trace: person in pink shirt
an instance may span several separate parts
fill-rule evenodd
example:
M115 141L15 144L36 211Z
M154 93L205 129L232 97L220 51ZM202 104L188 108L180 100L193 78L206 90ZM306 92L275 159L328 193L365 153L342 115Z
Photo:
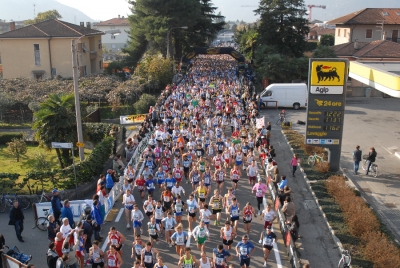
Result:
M253 194L255 190L256 198L257 198L258 214L261 215L261 205L263 202L263 198L268 189L266 185L264 184L263 183L261 178L258 178L258 183L255 184L252 189L252 192Z
M295 172L296 172L299 161L299 159L296 154L294 154L292 160L291 158L291 163L290 163L292 167L292 176L295 177Z

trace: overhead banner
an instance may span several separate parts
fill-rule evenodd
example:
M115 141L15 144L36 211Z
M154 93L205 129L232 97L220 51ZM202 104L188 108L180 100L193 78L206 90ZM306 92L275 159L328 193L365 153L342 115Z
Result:
M144 121L147 115L148 114L138 114L136 115L130 115L120 116L120 124L126 124L139 123Z

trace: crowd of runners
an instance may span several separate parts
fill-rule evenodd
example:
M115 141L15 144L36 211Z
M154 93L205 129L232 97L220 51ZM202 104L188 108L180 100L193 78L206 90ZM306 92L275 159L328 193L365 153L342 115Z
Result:
M163 92L155 106L150 108L149 115L143 126L149 131L148 146L141 154L144 167L140 173L132 167L130 149L138 143L137 137L128 141L126 157L118 155L115 160L118 170L110 170L106 176L101 176L90 214L85 221L73 226L65 217L60 231L49 246L50 257L52 252L58 268L63 264L73 267L88 265L107 268L131 267L130 263L124 263L122 256L126 254L131 255L133 267L166 268L160 249L171 248L169 256L176 254L176 267L198 267L205 268L250 267L251 256L256 249L264 252L264 267L267 267L267 260L277 238L271 229L276 216L270 205L263 207L264 197L268 189L259 175L264 171L258 169L259 160L266 161L267 173L280 190L284 200L291 192L285 183L285 176L281 183L277 164L273 159L275 152L270 143L270 124L257 129L255 123L259 110L253 87L246 70L239 72L237 63L232 57L225 55L200 55L193 59L189 71L178 84L170 86ZM122 169L124 214L126 219L126 230L116 230L115 226L107 230L107 240L99 235L104 218L104 205L108 192L113 186L113 176ZM257 235L251 234L252 220L258 216L263 219L264 227ZM237 197L239 191L248 196L255 195L257 202L257 208L248 202L241 202ZM210 236L211 225L220 229L219 236ZM210 241L219 241L219 245L211 250L205 246ZM104 239L108 244L107 249L104 253L99 246ZM190 240L200 252L198 256L192 252ZM133 229L133 245L126 245L127 236L132 236ZM294 213L294 207L289 207L291 215L287 215L290 223ZM88 236L90 224L95 241Z

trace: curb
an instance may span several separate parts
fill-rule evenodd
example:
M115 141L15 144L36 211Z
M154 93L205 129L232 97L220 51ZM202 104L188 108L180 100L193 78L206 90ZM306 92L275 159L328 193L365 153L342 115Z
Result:
M314 198L315 202L316 202L317 206L321 213L329 230L331 234L332 238L338 247L340 256L342 254L343 246L340 240L336 237L335 232L328 222L326 215L323 210L321 206L318 201L318 199L314 191L312 190L310 182L308 179L307 175L304 171L304 170L299 163L299 168L307 185L308 189L311 193ZM283 136L286 142L289 146L291 151L293 152L293 149L286 137L282 130L282 132Z

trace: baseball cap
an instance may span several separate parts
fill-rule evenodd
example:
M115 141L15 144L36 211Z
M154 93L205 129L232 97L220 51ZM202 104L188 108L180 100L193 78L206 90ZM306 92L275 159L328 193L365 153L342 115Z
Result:
M53 195L54 193L58 193L58 190L57 189L53 189L52 191Z

